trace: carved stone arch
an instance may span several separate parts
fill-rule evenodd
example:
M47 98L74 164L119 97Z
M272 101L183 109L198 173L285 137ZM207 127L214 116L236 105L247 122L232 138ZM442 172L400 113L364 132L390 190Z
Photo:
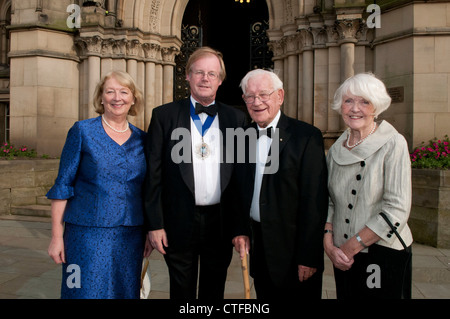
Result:
M120 4L118 8L119 11L120 9L119 15L122 22L122 26L126 28L134 28L135 26L134 16L135 6L136 2L142 0L119 0Z
M284 0L280 1L281 0L266 0L269 12L269 25L271 30L278 29L284 24Z
M180 38L181 34L181 23L188 0L118 0L117 5L117 18L124 28L137 28L144 32L148 32L165 36L175 36Z
M5 0L0 8L0 21L3 21L7 19L8 9L10 11L12 3L11 5L12 0Z
M185 10L189 1L190 0L174 0L175 2L173 5L173 9L172 11L170 7L165 8L164 12L171 14L170 20L168 19L166 20L171 22L170 29L170 34L174 36L176 36L181 39L181 30L182 22ZM165 17L163 17L163 21L165 21Z
M143 0L135 0L134 10L133 15L133 27L139 29L143 31L148 31L147 26L147 25L144 20L145 16L148 16L148 11L146 7L149 1Z

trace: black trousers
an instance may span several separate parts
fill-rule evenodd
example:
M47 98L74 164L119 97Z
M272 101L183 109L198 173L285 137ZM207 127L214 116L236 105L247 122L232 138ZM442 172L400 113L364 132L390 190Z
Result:
M351 268L346 271L342 271L334 267L334 272L336 285L337 299L411 299L412 271L412 255L411 246L404 250L397 250L373 244L369 248L367 253L359 253L354 256L354 262Z
M252 246L250 252L250 266L251 274L254 280L255 290L258 299L267 300L291 300L314 299L320 299L322 294L322 280L323 270L318 270L311 278L300 283L298 275L298 265L292 260L289 270L284 281L280 283L272 281L269 271L262 239L261 223L252 221Z
M196 206L193 235L189 243L185 249L179 250L173 249L169 246L166 250L165 260L168 267L170 279L170 299L196 299L197 293L197 282L198 284L198 299L205 300L219 300L224 298L225 285L227 274L227 270L232 258L232 248L231 240L226 240L221 232L220 205L214 205L210 206Z

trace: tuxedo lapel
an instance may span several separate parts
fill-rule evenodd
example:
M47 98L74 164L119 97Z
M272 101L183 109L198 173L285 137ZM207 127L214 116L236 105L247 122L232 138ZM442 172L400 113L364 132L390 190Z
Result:
M287 117L281 112L280 118L277 125L277 129L271 138L273 138L271 146L268 155L266 165L266 169L265 173L263 177L261 188L267 187L267 181L270 176L277 173L280 168L281 162L281 155L287 143L291 136L291 134L289 131L289 126ZM278 141L278 145L274 144Z
M190 190L195 197L194 176L192 158L192 149L190 155L190 161L186 162L182 161L179 165L180 172L183 180ZM191 133L190 116L190 99L186 99L180 102L180 110L178 115L177 126L173 129L178 128L186 128Z
M286 145L291 135L289 132L288 127L289 127L287 118L282 111L278 122L277 129L278 127L278 132L279 150L279 154L281 154L283 149Z

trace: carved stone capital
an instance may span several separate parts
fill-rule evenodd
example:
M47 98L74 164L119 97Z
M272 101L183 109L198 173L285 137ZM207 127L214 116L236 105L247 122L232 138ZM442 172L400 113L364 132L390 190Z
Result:
M102 43L103 43L102 39L98 36L94 36L90 37L86 37L75 39L75 43L81 50L82 55L87 55L85 56L94 55L101 55L102 49Z
M309 29L302 29L298 31L298 32L300 36L299 40L303 49L310 49L312 46L314 42L314 39L312 33L311 34L312 28L307 28Z
M281 40L277 40L279 41L270 41L268 44L269 49L273 52L274 58L275 59L278 57L282 56L284 53L283 45L282 44Z
M359 19L349 19L337 20L335 24L337 32L338 32L339 36L339 41L340 43L351 42L356 43L357 41L357 35L364 26L363 20L358 18Z
M131 56L138 57L140 53L141 49L141 44L139 40L134 39L132 40L128 40L126 44L126 48L127 56Z
M295 34L291 35L290 35L284 38L285 39L284 43L285 42L286 53L296 53L296 52L299 48L299 39L300 37L298 33Z
M144 55L146 59L156 60L161 49L161 47L159 44L151 43L143 43L142 46L143 52L144 50Z
M163 47L161 48L162 58L165 63L175 64L175 58L179 53L180 52L179 49L173 46L169 47Z

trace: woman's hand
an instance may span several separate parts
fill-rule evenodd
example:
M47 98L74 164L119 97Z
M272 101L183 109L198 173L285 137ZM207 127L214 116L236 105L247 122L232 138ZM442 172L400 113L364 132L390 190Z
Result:
M48 248L48 253L55 263L58 264L65 263L66 261L65 259L64 242L62 237L52 237L51 243L50 244Z
M327 255L330 259L335 267L341 270L345 271L350 269L354 261L352 257L351 260L341 249L335 246L332 247L328 249L324 249Z

